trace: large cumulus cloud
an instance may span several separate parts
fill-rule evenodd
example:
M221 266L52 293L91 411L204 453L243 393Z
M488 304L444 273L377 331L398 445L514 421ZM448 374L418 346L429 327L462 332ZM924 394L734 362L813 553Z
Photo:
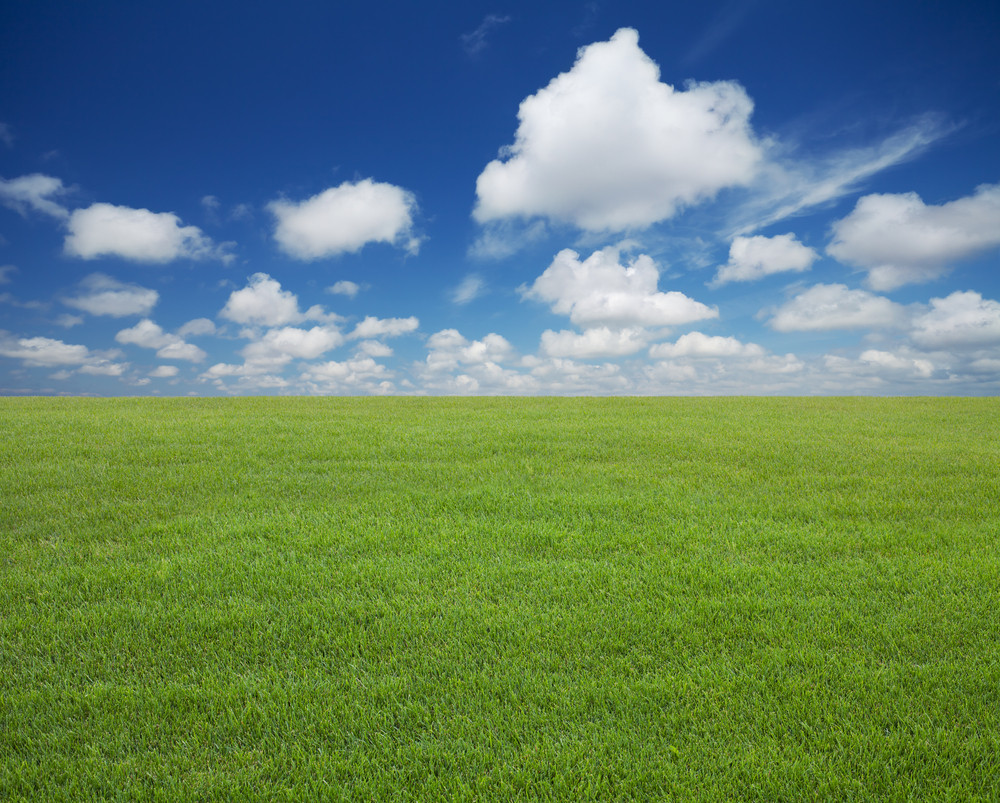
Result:
M749 184L763 155L748 123L753 104L741 86L732 82L692 83L682 92L660 81L659 67L638 47L638 32L622 28L609 40L582 48L573 67L521 102L515 142L485 167L477 182L476 220L483 223L514 217L545 217L593 231L621 230L644 227L672 216L679 208L710 198L724 187Z

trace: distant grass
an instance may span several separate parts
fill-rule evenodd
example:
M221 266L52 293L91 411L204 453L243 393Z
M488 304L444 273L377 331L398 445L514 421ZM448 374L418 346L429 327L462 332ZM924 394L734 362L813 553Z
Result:
M1000 399L262 399L232 400L0 399L0 798L7 800L451 800L849 799L998 800L1000 788Z

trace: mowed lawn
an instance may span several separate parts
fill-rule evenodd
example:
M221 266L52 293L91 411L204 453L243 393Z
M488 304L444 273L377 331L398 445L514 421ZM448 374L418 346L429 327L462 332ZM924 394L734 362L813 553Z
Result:
M1000 796L1000 399L457 399L451 398L7 399L0 405L0 800L304 800L997 800Z

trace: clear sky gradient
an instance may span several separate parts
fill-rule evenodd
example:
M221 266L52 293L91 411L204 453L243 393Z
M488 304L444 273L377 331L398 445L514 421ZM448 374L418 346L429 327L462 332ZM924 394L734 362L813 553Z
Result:
M501 2L62 2L13 0L0 8L0 394L188 395L286 394L996 394L1000 389L1000 8L995 2L733 0L707 3Z

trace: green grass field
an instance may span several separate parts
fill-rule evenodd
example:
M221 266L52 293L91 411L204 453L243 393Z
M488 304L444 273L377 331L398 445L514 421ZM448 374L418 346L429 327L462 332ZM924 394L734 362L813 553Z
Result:
M726 800L998 800L1000 791L1000 400L994 399L2 399L0 410L0 800Z

